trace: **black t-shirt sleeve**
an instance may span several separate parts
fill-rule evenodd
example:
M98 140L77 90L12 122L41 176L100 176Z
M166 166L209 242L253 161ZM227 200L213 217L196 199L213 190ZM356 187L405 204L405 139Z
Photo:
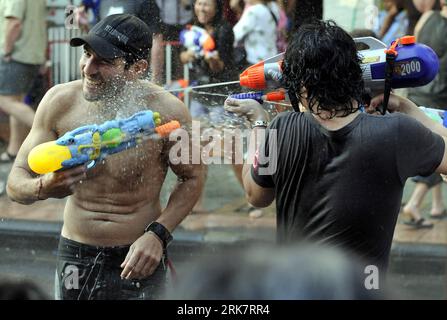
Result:
M418 121L407 116L403 116L399 118L398 132L397 163L400 176L403 182L409 177L419 175L426 176L432 174L440 164L443 158L445 146L443 138L439 135L431 131Z
M147 24L153 34L157 34L161 33L160 26L160 12L158 7L154 0L145 0L138 3L136 15Z

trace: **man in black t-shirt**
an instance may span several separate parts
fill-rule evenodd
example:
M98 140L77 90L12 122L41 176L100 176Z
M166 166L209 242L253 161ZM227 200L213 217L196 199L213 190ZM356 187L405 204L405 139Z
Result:
M381 116L361 112L360 103L363 90L362 73L354 42L348 34L332 22L318 22L302 26L288 47L283 67L285 83L290 95L294 94L306 111L301 113L283 113L276 117L268 127L265 141L261 142L252 165L245 164L243 173L244 187L249 202L258 207L268 206L276 198L278 239L282 243L305 240L343 248L358 255L368 264L374 265L385 272L387 265L393 236L406 179L416 175L427 175L435 171L443 173L447 172L447 159L445 148L446 129L428 118L411 101L392 95L388 106L389 110L400 112ZM258 103L252 100L227 99L226 109L248 117L258 131L266 124L266 113ZM383 97L375 97L367 109L374 110L383 101Z

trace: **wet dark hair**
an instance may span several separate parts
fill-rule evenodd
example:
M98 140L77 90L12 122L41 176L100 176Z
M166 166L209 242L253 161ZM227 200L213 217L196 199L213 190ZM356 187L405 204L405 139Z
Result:
M216 13L211 22L212 27L216 27L219 25L223 23L223 6L224 4L222 0L214 0L214 1L216 8ZM198 21L195 11L194 7L197 1L198 0L194 0L193 5L193 24L201 27L205 27Z
M314 20L301 26L289 45L285 57L283 65L285 86L291 94L295 93L301 101L306 99L311 113L320 114L323 110L331 112L331 117L340 116L344 117L357 111L360 107L353 105L353 100L361 103L364 86L360 64L360 58L357 53L356 46L351 36L341 28L333 21L326 21ZM307 89L307 97L303 97L303 89ZM318 104L317 109L313 108Z

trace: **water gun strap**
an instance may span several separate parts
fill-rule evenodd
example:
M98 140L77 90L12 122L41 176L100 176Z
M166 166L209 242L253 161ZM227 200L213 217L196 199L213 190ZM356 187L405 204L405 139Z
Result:
M396 39L392 44L389 49L385 50L386 56L385 78L384 87L384 98L382 108L380 111L383 116L386 112L388 107L389 99L392 87L392 81L394 69L394 65L398 54L395 49L401 39Z
M176 284L178 280L177 272L172 262L169 258L166 258L167 266L170 271L173 283Z
M299 106L299 102L296 96L296 93L294 89L290 88L289 87L288 92L289 98L292 106L295 112L300 112Z

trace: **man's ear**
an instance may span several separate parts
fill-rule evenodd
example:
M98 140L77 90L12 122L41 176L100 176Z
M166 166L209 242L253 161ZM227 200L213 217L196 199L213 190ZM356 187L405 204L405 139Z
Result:
M149 64L147 60L138 60L131 66L130 71L134 73L139 77L140 77L146 74L149 68Z

